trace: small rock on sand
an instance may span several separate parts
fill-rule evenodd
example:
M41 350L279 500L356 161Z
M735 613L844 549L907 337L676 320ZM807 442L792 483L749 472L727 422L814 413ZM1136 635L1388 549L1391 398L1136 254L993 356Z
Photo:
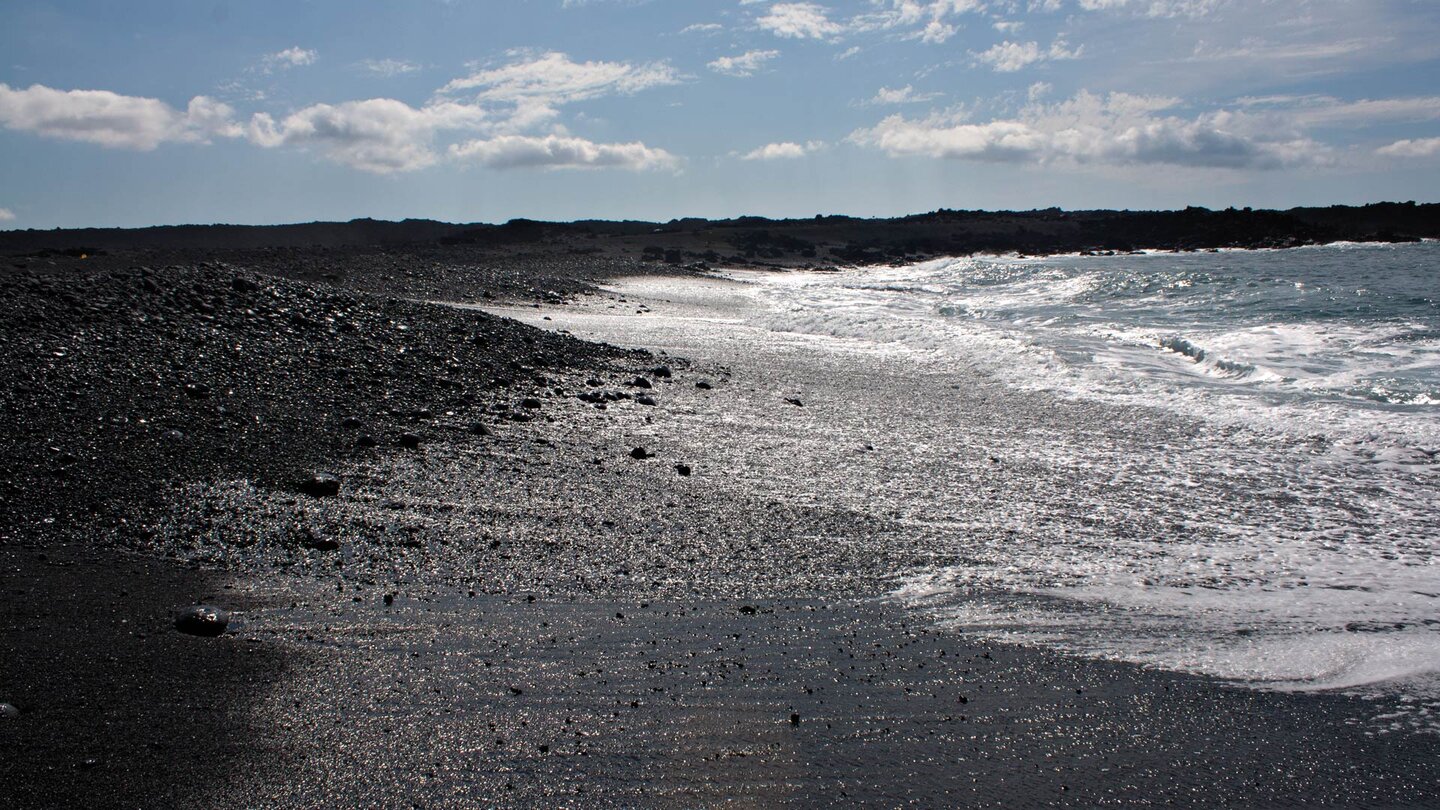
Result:
M683 477L691 476L692 470L690 466L679 462L675 467L678 474Z
M411 432L406 432L401 434L399 441L402 447L413 449L418 448L422 442L421 438L418 434Z
M339 493L341 484L340 479L333 474L326 472L317 472L301 483L299 489L301 493L315 497L332 497Z
M207 637L215 637L223 634L228 626L230 617L228 612L215 607L204 605L198 605L182 611L176 620L175 626L178 631L186 634Z
M0 719L11 719L20 717L20 711L13 704L7 703L0 703Z
M643 447L635 447L630 453L631 457L638 460L643 460L653 456L654 455Z

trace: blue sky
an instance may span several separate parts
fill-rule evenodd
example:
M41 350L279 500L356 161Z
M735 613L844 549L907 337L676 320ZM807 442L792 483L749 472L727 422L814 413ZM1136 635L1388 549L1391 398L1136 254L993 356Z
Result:
M424 217L451 221L817 214L891 215L946 208L1266 206L1440 199L1440 3L1433 0L870 0L771 2L760 0L260 1L178 0L171 2L29 2L0 4L0 228Z

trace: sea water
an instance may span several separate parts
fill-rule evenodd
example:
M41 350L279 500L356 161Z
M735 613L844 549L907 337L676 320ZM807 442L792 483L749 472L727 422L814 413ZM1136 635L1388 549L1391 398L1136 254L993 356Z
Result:
M775 332L832 336L967 369L1021 395L1089 403L1104 421L1139 412L1166 414L1195 427L1182 445L1097 431L1093 438L1044 447L1049 465L1101 483L1106 495L1054 521L1018 500L1006 526L986 526L936 505L929 540L964 549L966 564L905 572L895 596L970 634L1226 678L1266 689L1371 689L1401 700L1392 726L1434 728L1440 667L1440 312L1440 243L1398 245L1343 244L1278 251L945 259L910 266L768 276L755 283L763 306L750 322Z

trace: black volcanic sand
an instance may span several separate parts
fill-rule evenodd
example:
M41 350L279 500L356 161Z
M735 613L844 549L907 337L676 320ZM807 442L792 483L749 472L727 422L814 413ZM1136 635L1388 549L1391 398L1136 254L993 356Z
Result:
M900 517L825 496L828 474L862 475L868 439L887 455L903 452L903 437L856 435L837 443L832 462L778 460L788 432L825 429L823 402L784 402L844 388L846 380L733 376L724 368L581 342L483 314L214 266L158 270L100 270L78 277L10 275L4 290L5 427L0 572L0 698L20 712L0 719L0 781L12 806L564 806L901 804L942 805L1429 806L1440 800L1434 737L1372 734L1364 701L1340 695L1284 695L1238 690L1204 679L1064 658L932 630L920 616L879 600L895 571L959 562L918 548ZM229 633L211 640L174 632L173 612L201 601L234 611ZM298 491L316 469L340 477L339 495L317 498ZM642 313L650 306L611 298L598 305Z

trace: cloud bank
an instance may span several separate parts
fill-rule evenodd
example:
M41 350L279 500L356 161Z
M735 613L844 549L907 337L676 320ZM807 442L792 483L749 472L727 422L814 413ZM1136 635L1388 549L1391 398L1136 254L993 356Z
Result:
M1179 103L1175 99L1114 93L1103 97L1083 91L1070 100L1052 105L1030 104L1017 117L973 124L957 114L937 114L920 120L892 114L874 127L858 130L849 137L852 143L878 149L893 157L925 157L999 163L1046 165L1162 165L1230 169L1274 169L1291 166L1320 165L1330 161L1329 150L1295 130L1274 127L1274 122L1227 111L1204 113L1189 118L1165 113Z

